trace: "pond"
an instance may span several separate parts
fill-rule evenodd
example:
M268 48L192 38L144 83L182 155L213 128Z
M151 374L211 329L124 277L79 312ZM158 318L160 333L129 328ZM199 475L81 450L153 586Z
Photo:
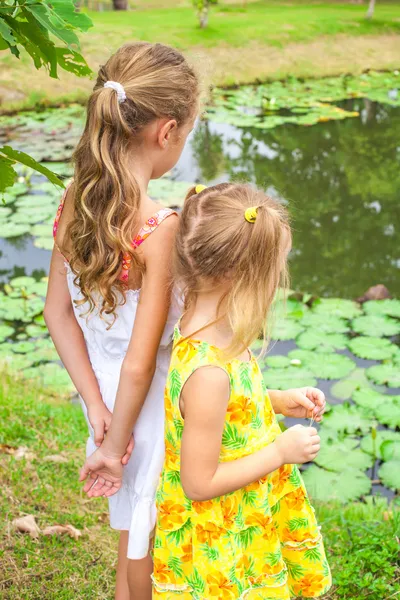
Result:
M400 182L400 107L362 97L349 99L334 96L335 104L294 100L290 110L280 105L279 90L276 85L277 105L272 108L270 98L262 120L255 106L260 100L258 88L236 91L241 115L233 118L230 91L196 126L176 167L167 177L151 183L150 194L164 205L179 207L189 186L195 181L207 184L228 180L251 181L289 206L294 234L290 263L292 289L307 293L292 294L285 309L278 303L270 353L260 361L268 388L283 388L319 385L326 393L331 408L320 431L326 448L304 475L315 498L326 500L334 493L340 501L348 501L371 493L391 496L400 490L400 351L398 345L400 330L400 301L394 299L360 304L353 301L373 285L383 283L395 298L400 296L398 227L400 222L399 198ZM43 323L42 310L52 243L52 223L61 192L43 178L20 169L18 183L5 197L6 206L0 206L0 276L4 286L0 294L0 360L29 379L36 379L58 394L71 392L71 382L59 364ZM0 118L0 141L29 152L65 177L71 176L69 161L83 124L83 110L79 105ZM374 90L370 97L382 99L382 92ZM357 95L352 88L346 95Z

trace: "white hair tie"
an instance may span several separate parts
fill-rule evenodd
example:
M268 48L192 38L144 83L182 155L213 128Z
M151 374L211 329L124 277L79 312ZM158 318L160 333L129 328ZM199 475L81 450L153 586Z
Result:
M123 103L126 99L126 94L123 85L118 82L112 81L108 81L104 84L104 88L109 88L115 90L117 94L118 102L119 103Z

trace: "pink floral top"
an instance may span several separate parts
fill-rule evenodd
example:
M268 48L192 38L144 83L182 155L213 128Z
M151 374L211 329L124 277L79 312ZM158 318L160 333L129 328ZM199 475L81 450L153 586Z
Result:
M163 208L158 211L145 222L132 242L132 246L134 249L138 248L161 223L168 217L177 213L173 210L168 208ZM120 280L127 286L132 259L130 253L124 253L122 256L122 265L121 269ZM60 220L64 206L66 195L68 190L68 186L64 192L54 220L53 229L53 238L55 240Z

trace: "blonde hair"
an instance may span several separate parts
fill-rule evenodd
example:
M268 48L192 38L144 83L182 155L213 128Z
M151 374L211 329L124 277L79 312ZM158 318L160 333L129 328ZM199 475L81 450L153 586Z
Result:
M195 302L198 290L207 281L214 284L226 281L233 282L225 297L228 317L233 331L232 343L224 351L227 357L234 357L241 353L262 333L267 337L267 318L279 284L284 288L288 286L287 255L291 241L291 236L287 211L281 204L249 185L224 183L207 188L197 194L194 188L188 193L180 220L176 244L174 263L175 276L183 286L187 310ZM251 207L258 207L255 222L251 223L245 219L245 210Z
M135 266L143 271L143 267L136 258L131 243L138 224L138 212L140 204L140 190L131 168L130 155L131 145L135 138L140 142L140 131L156 118L166 117L176 120L178 127L186 123L195 113L198 102L199 89L197 76L179 51L164 45L139 42L124 45L100 68L96 84L88 102L86 127L74 154L75 169L73 190L74 202L74 216L68 227L67 236L71 268L76 276L75 281L84 296L80 304L89 302L88 315L96 308L95 294L99 293L101 298L100 314L111 314L115 318L116 306L125 300L123 284L119 279L122 253L129 253ZM103 85L110 80L122 84L127 98L120 103L116 91Z

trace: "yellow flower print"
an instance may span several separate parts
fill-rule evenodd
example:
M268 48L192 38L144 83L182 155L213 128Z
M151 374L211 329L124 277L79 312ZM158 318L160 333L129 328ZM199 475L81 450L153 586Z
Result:
M156 557L154 557L153 575L156 581L164 583L169 583L174 579L174 575L171 571L166 564Z
M224 532L224 529L220 528L215 523L210 522L205 526L198 524L196 527L196 534L199 542L203 544L206 543L210 546L212 546L214 541L219 539Z
M289 509L300 510L304 504L304 500L305 496L303 489L300 487L285 496L285 504Z
M291 532L288 528L284 528L282 532L282 537L285 542L292 542L301 543L311 538L311 534L308 528L300 528Z
M198 344L194 343L190 341L183 341L177 345L176 350L176 357L179 362L187 362L191 361L193 357L195 357L198 353Z
M177 504L172 500L167 501L163 502L158 506L158 521L160 528L168 531L175 528L182 525L186 519L185 516L186 511L184 506Z
M181 549L183 553L181 557L180 557L182 562L187 562L191 561L193 557L193 553L192 551L193 549L191 544L186 544L181 546Z
M227 420L232 423L239 423L243 425L247 425L252 422L252 417L256 415L256 408L250 397L238 396L228 405L227 414Z
M288 482L291 474L292 468L291 470L291 465L284 465L272 473L270 481L273 487L273 494L280 494L283 490L285 486Z
M247 517L245 521L247 526L256 526L261 527L264 529L270 529L274 527L272 517L261 512L254 512Z
M326 586L327 582L325 577L321 574L317 574L309 573L302 578L292 583L295 595L300 594L305 597L313 597L317 595L323 591Z
M224 525L228 530L232 529L238 509L238 503L236 495L232 495L224 498L224 500L221 504L222 513L223 517Z
M192 508L195 513L200 514L201 514L210 510L213 508L214 504L212 500L208 500L208 501L199 502L195 501L192 501Z
M235 595L232 582L228 579L221 573L216 570L214 573L207 575L207 581L211 597L220 600L229 600L234 599Z

